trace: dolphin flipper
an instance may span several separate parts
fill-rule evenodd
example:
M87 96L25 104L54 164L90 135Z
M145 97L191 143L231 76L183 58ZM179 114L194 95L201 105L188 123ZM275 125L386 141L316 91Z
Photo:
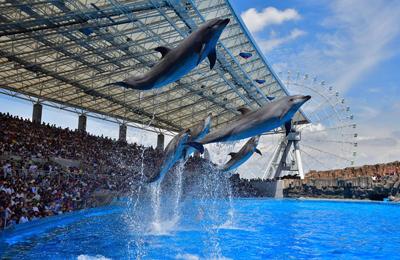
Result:
M185 144L190 146L194 148L200 152L202 155L204 152L204 147L201 143L195 142L189 142L185 143Z
M214 69L213 68L216 62L217 57L216 56L216 50L214 49L211 51L210 52L207 57L208 57L210 64L210 69Z
M241 107L236 110L238 111L243 115L245 115L251 112L252 110L248 108L244 107Z

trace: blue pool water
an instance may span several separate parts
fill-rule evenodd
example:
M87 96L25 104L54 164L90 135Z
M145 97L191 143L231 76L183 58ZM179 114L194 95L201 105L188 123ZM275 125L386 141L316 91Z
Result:
M161 215L156 226L150 212L140 207L135 208L141 213L133 213L129 206L113 206L79 212L22 225L14 230L2 232L0 236L0 257L7 259L195 259L390 259L400 258L398 254L400 247L400 207L389 203L368 203L298 200L246 199L235 199L231 203L227 200L201 200L187 199L180 203L179 214L167 213Z

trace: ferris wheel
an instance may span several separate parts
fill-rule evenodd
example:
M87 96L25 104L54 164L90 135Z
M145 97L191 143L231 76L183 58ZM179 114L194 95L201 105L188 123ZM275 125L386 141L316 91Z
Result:
M287 72L286 75L278 73L291 94L311 95L312 99L303 106L302 109L310 122L305 124L294 125L291 132L287 137L283 134L279 135L272 135L268 136L270 142L275 143L275 148L273 152L268 155L270 156L262 178L265 179L274 179L289 175L298 175L304 179L304 174L312 170L325 170L342 168L354 165L356 155L357 141L356 124L350 108L346 102L334 88L323 81L318 81L316 77L311 77L307 74L303 75L296 73Z

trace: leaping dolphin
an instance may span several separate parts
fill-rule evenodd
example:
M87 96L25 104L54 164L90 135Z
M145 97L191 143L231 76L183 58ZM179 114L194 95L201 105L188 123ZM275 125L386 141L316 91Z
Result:
M185 39L176 47L172 49L162 46L155 48L155 50L161 53L162 57L161 61L150 69L151 70L141 76L135 77L129 77L122 81L108 84L106 85L118 85L127 88L142 90L148 90L162 87L178 80L188 73L207 57L210 63L210 69L212 69L216 62L216 44L222 32L231 19L212 19L202 25Z
M241 165L249 159L253 154L255 152L261 155L263 154L257 148L260 136L258 135L249 139L241 149L240 149L238 153L232 152L228 154L232 157L231 158L224 166L220 168L221 171L226 172L232 171Z
M190 128L190 137L188 142L198 142L200 141L209 133L211 124L211 119L212 115L210 112L207 117L203 120L197 124ZM195 152L196 149L190 146L188 146L185 153L184 158L186 158Z
M296 95L292 96L286 96L267 104L256 110L252 111L248 109L240 109L243 115L236 120L232 122L225 127L212 132L199 142L193 142L187 144L202 152L205 149L202 145L217 142L235 141L262 134L285 124L288 125L294 115L303 104L311 98L311 96Z
M164 151L163 163L162 163L159 174L151 177L147 182L157 182L161 183L165 175L175 164L178 161L183 157L184 150L186 145L185 144L189 140L190 134L190 130L185 130L174 136L170 142L169 142Z

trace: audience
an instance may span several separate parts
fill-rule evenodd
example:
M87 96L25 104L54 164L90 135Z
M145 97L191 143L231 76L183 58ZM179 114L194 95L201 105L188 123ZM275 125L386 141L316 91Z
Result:
M75 130L64 129L46 124L37 124L22 118L0 113L0 162L3 170L0 176L0 230L21 223L25 223L39 218L63 213L92 206L91 196L95 191L108 190L122 195L130 190L132 183L138 183L143 177L141 171L143 163L145 178L157 174L164 152L148 147L116 141L106 137L99 137ZM63 158L65 163L57 163L57 158Z

